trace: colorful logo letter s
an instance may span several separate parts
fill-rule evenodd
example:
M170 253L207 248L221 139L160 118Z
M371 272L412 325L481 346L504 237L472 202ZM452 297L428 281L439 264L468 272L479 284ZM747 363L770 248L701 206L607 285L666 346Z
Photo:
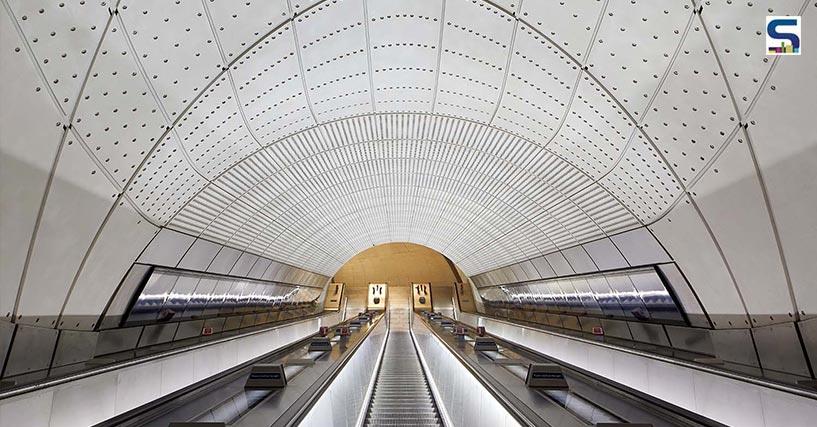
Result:
M790 44L786 45L785 41L781 43L781 49L773 49L778 53L799 53L800 47L800 37L794 32L779 32L776 28L783 26L791 26L796 27L799 23L797 19L793 18L778 18L769 20L767 24L767 33L769 37L775 40L787 40ZM773 50L770 46L768 50Z

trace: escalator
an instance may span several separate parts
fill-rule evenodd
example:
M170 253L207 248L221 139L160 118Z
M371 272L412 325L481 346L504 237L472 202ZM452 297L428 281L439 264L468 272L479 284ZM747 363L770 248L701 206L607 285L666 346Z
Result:
M389 334L366 416L365 426L443 426L442 421L422 368L411 334L408 330L396 330L392 329Z

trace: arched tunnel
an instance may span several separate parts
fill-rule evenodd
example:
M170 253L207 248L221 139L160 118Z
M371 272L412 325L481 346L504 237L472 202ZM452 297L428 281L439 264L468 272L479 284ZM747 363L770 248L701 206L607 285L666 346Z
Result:
M817 416L817 136L813 122L817 103L817 3L810 0L707 1L539 0L64 0L2 0L0 43L0 426L137 425L447 425L675 425L808 426Z

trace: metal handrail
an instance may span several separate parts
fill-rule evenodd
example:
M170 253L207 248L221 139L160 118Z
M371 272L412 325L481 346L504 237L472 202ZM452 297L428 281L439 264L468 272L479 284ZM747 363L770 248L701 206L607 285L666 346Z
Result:
M749 383L757 386L774 389L783 392L798 395L798 396L817 400L817 393L785 384L734 372L713 368L708 366L682 360L640 350L592 340L585 338L537 328L481 314L465 313L478 317L485 317L492 321L500 322L509 325L581 342L660 361L732 379Z
M483 374L475 370L465 358L456 351L452 346L439 336L433 328L426 327L446 348L471 375L481 383L485 388L508 412L519 423L524 426L537 427L539 424L532 420L510 401L492 382L485 378Z
M97 375L136 365L206 347L221 343L235 340L289 326L323 317L319 315L292 322L285 323L254 331L247 332L242 334L225 337L185 347L170 350L107 365L81 372L19 387L4 392L0 392L0 400L40 390Z

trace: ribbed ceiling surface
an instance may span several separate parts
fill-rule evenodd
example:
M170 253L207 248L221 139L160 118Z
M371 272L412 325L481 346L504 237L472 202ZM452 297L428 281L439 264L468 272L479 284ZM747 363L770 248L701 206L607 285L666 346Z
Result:
M329 0L315 2L210 0L85 2L3 1L47 83L49 94L73 127L65 138L82 146L118 190L151 222L203 236L317 272L331 274L356 253L379 242L406 241L426 245L445 254L470 275L654 221L667 211L713 162L740 126L773 63L762 54L764 15L798 13L803 1L775 1L772 6L740 2L627 1Z

